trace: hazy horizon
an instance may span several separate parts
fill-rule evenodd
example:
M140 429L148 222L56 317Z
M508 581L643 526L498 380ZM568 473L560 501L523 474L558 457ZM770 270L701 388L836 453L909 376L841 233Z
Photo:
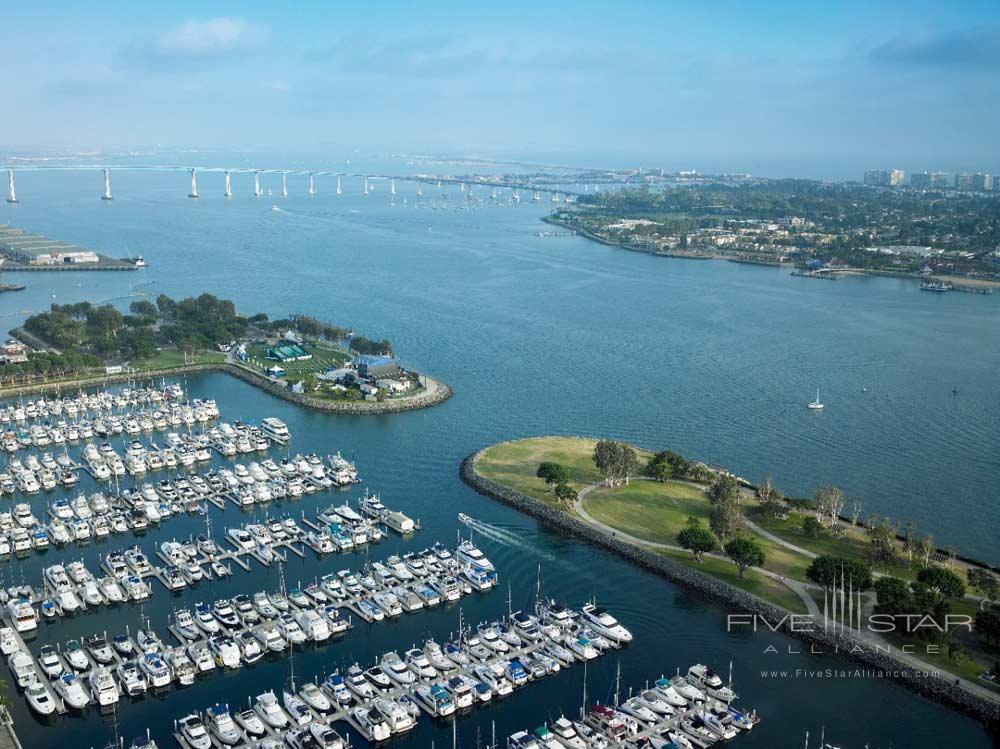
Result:
M209 8L185 2L144 9L140 19L124 3L112 1L85 10L60 2L46 16L19 5L6 10L0 40L4 51L6 100L11 104L0 141L0 153L62 150L111 152L160 145L288 156L410 153L584 166L682 169L857 180L865 168L999 172L1000 160L993 147L1000 100L1000 8L990 2L864 4L852 1L826 8L790 3L722 3L709 15L697 4L505 3L502 7L384 4L374 7L300 6L294 14L261 2Z

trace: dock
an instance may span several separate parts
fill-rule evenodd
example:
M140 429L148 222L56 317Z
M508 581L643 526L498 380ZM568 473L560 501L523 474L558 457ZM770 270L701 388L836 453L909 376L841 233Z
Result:
M327 606L333 606L339 609L347 609L356 614L365 621L372 621L358 608L358 603L379 593L388 593L394 585L384 583L371 590L365 590L362 594L339 599L328 593L324 592L330 603L321 603L312 598L307 597L308 604L300 604L288 597L288 613L294 616L310 609L325 618L321 610ZM85 651L90 668L76 674L85 683L89 683L89 678L94 670L101 668L113 670L126 661L133 660L143 652L133 634L126 627L125 636L131 641L133 653L130 657L123 657L116 649L112 648L112 662L105 664L99 664L90 653ZM207 647L210 639L208 634L200 630L198 637L194 638L184 636L173 622L165 626L181 648L200 647ZM47 686L60 714L67 712L66 706L51 687L35 656L31 651L19 633L15 632L15 636L18 647L31 655L42 682ZM255 631L265 622L277 620L261 617L258 622L249 623L243 622L234 627L226 627L219 623L219 632L231 637L236 635L253 636ZM341 638L354 626L352 617L338 619L346 625L342 630L335 632L320 642L334 641ZM441 573L435 570L428 570L425 575L414 575L412 583L423 582ZM59 659L65 672L74 670L60 652ZM172 679L170 685L159 688L158 692L163 692L176 686ZM5 626L12 626L5 612L2 619ZM147 573L146 577L155 576L163 582L156 571ZM472 594L470 589L462 591L462 596ZM98 633L108 639L108 632ZM453 573L458 571L449 567L448 572ZM86 648L86 639L80 641ZM397 618L386 615L386 619ZM247 666L241 662L240 668ZM455 566L458 562L453 562L451 566Z

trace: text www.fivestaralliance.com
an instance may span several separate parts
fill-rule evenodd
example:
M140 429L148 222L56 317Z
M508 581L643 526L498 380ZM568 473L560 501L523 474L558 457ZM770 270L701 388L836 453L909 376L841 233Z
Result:
M869 678L882 679L937 678L941 677L941 672L910 669L888 670L858 668L860 669L827 669L811 670L807 669L760 671L760 678L765 679L786 679L790 678L803 679L854 679Z

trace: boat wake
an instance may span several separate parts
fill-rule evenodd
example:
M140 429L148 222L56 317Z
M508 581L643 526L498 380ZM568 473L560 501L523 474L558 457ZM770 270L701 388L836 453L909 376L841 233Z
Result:
M458 518L465 525L480 535L504 545L515 547L526 550L548 561L556 561L556 557L549 553L542 551L533 545L527 542L517 534L511 531L471 517L463 513L459 513Z

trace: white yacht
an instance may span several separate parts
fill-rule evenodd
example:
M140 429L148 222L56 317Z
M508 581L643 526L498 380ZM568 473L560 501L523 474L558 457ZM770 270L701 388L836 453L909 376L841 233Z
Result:
M289 717L278 701L277 697L273 691L269 691L258 695L255 701L254 708L257 713L266 724L271 727L277 729L281 729L289 726Z
M8 619L17 632L27 632L37 629L38 623L38 615L34 608L28 600L23 598L16 598L8 601L7 606Z
M266 435L273 440L281 444L287 443L290 438L290 434L286 424L276 417L266 417L261 422L261 428Z
M205 722L212 734L224 745L230 746L239 743L242 739L242 735L231 715L227 705L215 704L206 711Z
M90 699L79 677L74 672L68 672L63 674L55 681L53 685L56 692L64 701L68 707L75 709L81 709L89 705Z
M633 638L631 632L623 626L609 613L604 609L589 602L582 607L582 615L585 621L600 634L617 643L630 643Z
M25 691L25 697L32 710L39 715L46 716L53 714L56 709L55 703L48 690L42 683L35 681L29 685Z
M110 670L104 667L98 667L93 670L88 679L91 692L94 700L98 705L103 707L117 703L120 696L118 688Z

